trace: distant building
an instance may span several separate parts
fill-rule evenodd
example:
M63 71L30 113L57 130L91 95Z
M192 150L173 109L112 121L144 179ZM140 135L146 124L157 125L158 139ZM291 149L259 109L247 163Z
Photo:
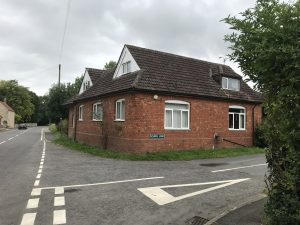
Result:
M15 124L15 113L13 109L4 101L0 101L0 127L14 128Z
M241 76L234 72L229 66L176 55L129 45L125 45L121 54L116 68L108 70L86 69L85 74L79 94L65 103L69 108L69 119L68 136L80 142L115 150L131 152L149 152L169 150L181 150L205 148L215 148L239 146L249 146L253 144L253 134L255 127L261 120L261 104L263 100L261 95L253 90L243 81Z

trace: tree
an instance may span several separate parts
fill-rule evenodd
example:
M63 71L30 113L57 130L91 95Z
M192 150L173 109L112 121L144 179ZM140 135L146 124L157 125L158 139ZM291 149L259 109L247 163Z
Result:
M32 102L32 95L30 91L26 87L20 86L16 80L11 80L7 81L1 80L0 83L0 99L2 100L6 99L8 104L13 108L16 114L16 121L17 123L22 122L30 122L31 116L34 112L34 105Z
M112 69L116 67L117 63L115 61L111 60L110 61L105 63L104 69L107 70L108 69Z
M266 157L268 164L269 172L267 176L268 200L265 208L267 224L278 225L300 224L300 50L300 0L287 3L277 0L257 0L255 7L244 12L239 17L229 16L223 20L230 25L234 32L225 36L225 40L230 43L230 48L232 52L228 57L239 64L243 73L256 83L256 87L262 92L265 98L264 108L266 112L266 116L263 123L263 129L267 142Z
M48 117L50 122L58 124L61 119L65 119L68 115L68 111L67 107L62 103L64 103L70 98L74 96L79 93L79 92L83 78L83 76L76 78L74 83L67 83L65 84L63 83L59 86L56 84L52 86L49 90L49 94L46 96L44 96L45 100L46 108L46 113Z

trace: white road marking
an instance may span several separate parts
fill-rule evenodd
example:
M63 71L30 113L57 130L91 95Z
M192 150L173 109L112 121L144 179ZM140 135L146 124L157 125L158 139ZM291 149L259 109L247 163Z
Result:
M44 162L44 159L41 159L41 162Z
M43 169L43 165L41 165L40 164L39 169Z
M155 202L159 205L163 205L167 204L187 198L205 193L211 191L219 189L228 186L241 182L251 179L249 178L245 178L243 179L229 180L210 182L201 183L183 184L175 185L159 186L153 187L139 188L138 190ZM210 184L219 184L219 185L201 190L187 194L175 197L163 190L162 191L163 188L182 187L195 186L208 185Z
M7 141L2 141L0 144L2 144L6 142Z
M40 165L43 165L44 163L45 162L40 162Z
M44 187L40 189L46 189L44 190L48 189L63 188L70 188L77 187L94 186L110 184L121 183L129 182L142 181L146 180L161 179L165 177L151 177L149 178L143 178L127 180L116 181L108 182L96 183L86 184L72 185L60 186L48 187Z
M24 214L20 225L34 225L35 217L36 217L36 213L27 213L25 214Z
M40 179L41 178L41 174L37 174L36 179Z
M46 156L42 156L41 159L44 159L45 157Z
M12 137L7 140L11 140L15 137Z
M43 139L43 133L44 129L42 129L41 132L41 142Z
M34 185L35 186L39 186L40 180L35 180Z
M54 200L54 206L64 206L65 204L65 200L64 196L59 196L61 197L55 197Z
M18 137L19 135L18 134L14 137Z
M38 173L42 173L42 169L40 169L39 168Z
M39 196L41 193L41 189L39 188L33 188L32 192L31 193L32 196Z
M33 198L35 199L30 199L29 198L28 203L26 208L29 209L37 208L39 203L39 198Z
M64 188L62 187L59 187L55 188L55 193L56 195L63 194L64 194Z
M66 210L54 210L53 215L53 224L55 225L62 224L66 224Z
M238 167L225 169L210 171L214 173L216 172L220 172L234 170L246 168L256 167L260 166L264 166L268 164L265 163L263 164L259 164L247 166Z

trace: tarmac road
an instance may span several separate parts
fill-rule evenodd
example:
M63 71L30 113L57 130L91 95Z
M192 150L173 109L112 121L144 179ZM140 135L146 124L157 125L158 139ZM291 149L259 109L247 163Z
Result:
M264 176L266 172L265 159L263 155L204 160L164 162L160 161L150 162L140 162L106 159L71 150L58 146L43 138L42 129L47 132L47 128L37 127L22 131L14 130L0 133L0 146L0 192L0 224L45 225L59 224L82 225L96 225L101 224L108 225L131 225L188 224L195 218L210 219L225 211L250 200L261 194L264 187ZM46 139L52 139L46 133Z

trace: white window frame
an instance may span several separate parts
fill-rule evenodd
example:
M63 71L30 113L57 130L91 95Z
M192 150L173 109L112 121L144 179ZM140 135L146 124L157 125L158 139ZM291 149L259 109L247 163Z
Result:
M90 86L90 81L86 81L84 82L83 91L86 91Z
M84 105L80 105L78 111L78 119L79 121L83 121L83 111Z
M97 102L93 104L92 113L92 121L102 121L103 119L103 107L102 102ZM95 110L98 105L100 105L102 107L102 111L101 118L99 119L95 118L96 114L95 115Z
M246 129L246 108L241 106L229 106L228 113L228 129L234 131L245 131ZM239 128L237 129L234 128L235 127L234 124L234 114L238 114L239 118ZM241 109L245 111L242 113L229 112L229 109ZM232 128L229 127L229 121L230 113L233 117L233 128ZM240 128L240 120L242 114L244 117L244 128Z
M125 107L126 107L125 103L125 99L118 99L115 104L115 121L125 121L125 111L126 113ZM117 118L118 112L117 114L118 106L117 107L118 103L120 103L120 115L121 117L119 118ZM122 110L123 106L122 108L122 104L124 104L124 113ZM122 118L122 114L123 116L124 114L124 118Z
M172 108L167 108L165 104L164 108L164 129L169 130L189 130L190 128L190 103L188 102L177 100L168 100L164 102L166 103L164 104L170 103L168 104L176 104L185 105L189 106L187 108L189 109L179 109L181 113L181 128L174 128L173 125L173 114L174 112ZM166 112L168 111L172 111L172 120L171 118L172 127L167 127L166 124ZM188 125L188 126L183 128L182 125L183 125L182 114L183 111L188 113L188 119L187 117Z
M240 81L239 79L224 77L222 77L221 86L222 84L222 89L225 89L235 91L240 91ZM230 80L237 80L238 82L238 89L230 89L228 84ZM227 81L226 82L226 86L224 88L223 84L223 80Z
M131 71L131 61L127 61L127 62L122 63L122 74L130 73Z

